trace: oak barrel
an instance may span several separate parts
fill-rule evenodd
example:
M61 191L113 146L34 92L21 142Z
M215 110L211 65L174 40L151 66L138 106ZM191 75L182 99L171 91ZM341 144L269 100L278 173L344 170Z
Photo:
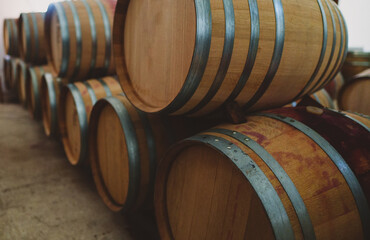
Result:
M9 89L11 88L11 63L10 65L11 57L7 55L3 58L3 74L6 88Z
M17 62L17 69L18 75L17 73L17 78L16 83L17 81L17 86L18 98L21 104L25 107L27 107L27 93L26 88L27 70L27 65L21 60Z
M16 89L18 84L17 82L18 78L18 67L17 69L18 63L19 61L23 61L17 58L11 58L10 61L10 70L9 74L10 86L11 89Z
M354 112L358 112L363 114L370 115L370 68L366 70L355 76L345 84L341 89L338 96L338 105L341 110L348 110Z
M40 86L41 98L42 120L43 121L44 131L47 136L56 136L59 134L58 119L58 113L59 103L60 91L64 84L68 83L68 79L62 79L55 76L55 74L49 73L44 73L41 79L41 88Z
M85 1L68 1L58 2L50 4L46 13L45 28L48 58L59 77L77 79L85 78L90 78L98 76L106 76L115 72L112 48L111 34L113 25L113 17L115 5L115 1L111 0L87 0Z
M45 64L46 62L45 38L44 31L44 17L45 13L39 12L33 12L29 13L21 13L18 22L19 41L19 45L20 55L25 62L30 63L37 65Z
M338 108L335 105L333 100L325 89L321 89L321 90L311 95L311 99L312 98L316 101L322 106L327 108L336 109Z
M109 96L115 95L122 92L120 85L115 77L103 77L105 78L94 79L84 82L77 82L73 84L69 84L62 88L60 95L60 108L58 109L59 127L61 137L65 152L69 161L73 165L83 164L87 163L88 145L88 124L90 120L90 115L93 107L97 100Z
M369 239L370 212L368 202L356 176L346 161L356 160L351 147L356 146L366 151L357 156L368 157L368 144L361 141L369 138L369 133L355 122L329 110L311 107L274 110L247 117L247 123L236 125L222 125L181 142L173 147L162 160L157 173L155 192L156 215L161 239L350 239ZM331 127L331 132L324 129L337 118L349 125L341 127L340 121ZM354 125L360 136L349 131ZM368 162L368 158L364 158L356 161ZM339 150L341 143L346 149ZM327 115L332 118L327 121ZM344 154L347 150L352 151ZM338 128L337 132L332 130Z
M14 19L6 18L8 19L4 19L3 26L3 35L4 47L5 53L11 56L15 57L19 57L19 46L18 39L19 41L18 26L18 19Z
M48 65L43 65L45 66L39 66L31 67L31 66L27 68L26 79L26 96L28 104L28 109L32 117L36 119L40 119L41 117L42 112L41 105L41 83L42 77L45 73L49 73L52 72L52 68Z
M347 50L347 31L344 20L336 4L330 0L311 0L298 2L293 0L249 0L223 1L163 0L159 1L141 0L119 0L116 8L113 39L117 72L126 95L132 104L144 112L163 112L171 114L203 115L212 111L231 101L236 101L243 109L251 111L283 105L296 100L302 96L316 92L335 76L341 66Z
M370 52L352 51L348 52L348 53L341 71L343 75L343 76L346 80L350 79L356 75L369 68L370 68Z
M329 84L325 87L325 89L331 97L332 99L336 100L341 87L344 85L345 81L343 75L340 73L338 73L333 80L331 80Z

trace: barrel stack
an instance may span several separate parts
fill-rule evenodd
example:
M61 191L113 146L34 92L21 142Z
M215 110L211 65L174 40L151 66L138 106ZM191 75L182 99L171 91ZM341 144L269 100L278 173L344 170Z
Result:
M370 62L358 54L348 53L348 32L345 20L336 3L331 0L310 0L297 2L292 0L209 0L205 1L183 0L77 0L50 3L46 13L23 13L16 22L16 35L11 21L5 22L8 54L4 62L5 75L8 85L17 89L20 102L28 106L32 116L42 119L46 135L61 139L69 164L90 170L99 195L110 211L130 213L148 209L155 213L161 239L370 239L370 211L370 119L367 115L369 71L347 70L361 61ZM299 103L297 107L283 107L293 102ZM12 44L15 38L19 43L16 50Z

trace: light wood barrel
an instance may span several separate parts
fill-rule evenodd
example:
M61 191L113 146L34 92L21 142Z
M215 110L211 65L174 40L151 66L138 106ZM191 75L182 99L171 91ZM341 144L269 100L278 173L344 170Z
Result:
M343 67L341 71L343 75L343 76L346 80L350 79L356 75L369 68L370 68L370 52L354 52L352 51L348 53L344 63Z
M100 100L95 104L90 118L89 129L89 158L94 179L96 185L99 193L105 204L113 211L131 212L140 209L150 208L153 203L154 179L157 164L164 155L166 151L174 141L178 141L210 127L218 120L209 121L197 120L198 121L182 118L165 117L157 114L146 114L132 106L123 93L114 97L110 97Z
M153 2L149 0L119 0L116 9L113 39L117 72L120 78L121 84L128 98L136 107L145 112L163 112L171 114L202 115L212 112L226 103L236 101L244 110L252 111L284 105L297 99L306 94L314 93L335 76L341 66L347 50L347 30L341 14L336 4L329 0L313 0L298 2L291 0L265 0L207 1L179 0L171 1L165 0Z
M370 115L370 68L357 75L347 82L341 89L338 96L338 105L341 110L348 110L354 112L362 113L363 114Z
M334 103L334 102L328 93L325 89L321 89L321 90L311 95L311 98L318 102L321 106L328 108L335 109L337 109Z
M75 79L88 78L99 76L104 76L115 73L112 46L111 35L113 24L113 18L115 5L115 1L111 0L87 0L85 1L67 1L54 3L50 4L46 14L46 36L48 57L59 77Z
M155 201L156 215L161 239L320 239L369 239L370 210L365 195L357 178L344 159L349 155L342 156L328 140L314 129L293 118L280 113L264 113L248 117L248 123L237 125L223 125L188 139L174 146L161 161L156 178ZM310 107L307 114L314 115L321 114L324 110ZM359 144L363 139L352 136ZM352 144L345 139L343 144Z
M42 118L45 134L48 136L56 136L59 134L58 119L58 115L59 101L60 91L64 84L68 83L68 79L62 79L57 77L51 73L45 73L41 79L41 98Z
M20 56L25 62L34 64L39 65L46 63L46 57L44 27L44 17L45 13L39 12L33 12L31 13L22 13L20 16L18 21L19 43Z
M27 65L22 60L17 62L17 73L18 71L17 77L17 81L16 79L17 84L18 98L21 104L25 107L27 107L27 93L26 88L27 70Z
M50 73L52 72L52 68L48 65L43 65L45 66L29 67L27 68L26 81L26 92L27 90L26 96L28 104L28 109L31 115L34 119L40 119L41 117L42 112L41 105L41 84L42 76L46 73Z
M84 164L88 164L87 160L88 148L88 124L90 120L90 115L93 107L97 100L106 97L122 93L122 90L116 78L112 77L106 77L99 79L95 79L84 82L77 82L73 84L69 84L63 88L60 94L60 108L58 109L59 125L59 129L65 152L69 161L73 165Z
M10 56L6 55L3 59L3 66L5 85L7 89L10 89L11 87L11 63L10 65L11 60Z
M331 97L332 99L336 100L341 87L345 84L344 78L342 74L340 73L338 73L333 80L331 80L329 84L325 87L325 89Z
M7 18L9 19L4 19L3 28L3 35L4 47L5 53L11 56L15 57L19 57L19 45L18 41L19 37L18 30L18 19L11 19Z

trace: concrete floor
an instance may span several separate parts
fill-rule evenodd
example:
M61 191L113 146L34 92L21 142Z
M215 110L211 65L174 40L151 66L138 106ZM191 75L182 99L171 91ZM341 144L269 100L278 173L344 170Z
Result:
M125 217L119 213L112 213L103 203L96 192L91 175L85 170L70 166L64 155L61 145L56 140L47 138L44 134L41 122L37 122L31 119L28 112L19 105L13 104L0 104L0 240L7 240L47 240L65 240L74 239L79 240L102 239L158 239L152 215L147 213Z

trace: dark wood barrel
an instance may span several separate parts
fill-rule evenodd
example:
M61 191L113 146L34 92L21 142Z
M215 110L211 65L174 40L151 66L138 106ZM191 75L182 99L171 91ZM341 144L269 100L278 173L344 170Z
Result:
M165 155L158 168L155 191L155 202L157 222L162 239L342 239L369 239L370 213L369 206L361 182L353 171L351 161L364 162L369 162L369 132L359 124L338 113L312 107L273 110L247 117L247 123L236 125L224 124L178 143ZM353 126L356 132L350 132Z
M356 75L369 68L370 68L370 52L349 51L348 53L341 71L343 75L343 76L346 80L350 79Z
M342 16L336 4L330 0L296 2L291 0L283 1L278 0L246 1L242 0L226 1L222 4L215 0L203 2L189 0L157 1L155 5L149 0L119 0L116 8L113 39L115 51L116 69L124 91L131 103L144 112L163 112L171 114L202 115L209 113L234 100L245 110L251 111L285 105L307 94L311 94L320 89L336 75L341 66L347 50L347 30Z
M370 68L369 68L354 77L345 84L344 84L339 93L338 97L338 101L339 109L344 110L348 110L354 112L362 113L363 114L370 115Z
M99 100L94 106L90 119L89 128L89 158L94 179L96 185L99 193L105 204L113 211L117 211L130 212L141 209L150 208L153 204L154 180L157 164L171 144L179 140L192 135L213 125L218 120L207 121L182 118L165 117L157 114L147 114L135 108L123 94Z
M7 89L10 89L11 87L11 66L10 61L11 63L11 57L7 55L3 58L3 68L5 85Z
M336 100L339 92L341 88L344 84L345 83L343 75L340 73L338 73L333 80L331 80L329 84L325 87L325 89L331 97L332 99Z
M46 64L45 36L44 38L44 17L45 13L39 12L34 12L30 13L22 13L20 16L18 21L19 43L20 56L25 62L30 63L37 65Z
M45 66L29 67L27 68L26 79L26 96L28 104L28 109L32 117L36 119L40 119L41 117L42 112L41 105L41 84L42 76L46 73L52 73L52 68L48 65L43 65Z
M18 61L17 64L17 69L18 75L17 73L17 78L16 83L17 81L17 86L18 98L21 104L25 107L27 107L27 93L26 88L27 70L27 64L22 61Z
M15 57L19 57L19 46L18 39L19 41L18 26L18 19L14 19L6 18L8 19L4 19L3 26L3 35L4 47L5 53L11 56Z
M44 129L45 134L48 136L52 136L54 137L59 135L58 118L59 99L60 95L60 91L63 86L68 83L68 79L62 79L57 77L51 73L44 73L41 79L41 98L42 118Z
M88 148L88 124L90 120L90 115L93 107L97 100L106 97L122 93L122 90L116 78L112 77L103 77L105 78L94 79L84 82L77 82L73 84L69 84L62 88L60 95L60 108L58 109L59 129L65 152L69 161L73 165L84 164L88 164L87 160Z
M77 79L83 79L114 74L115 70L112 47L112 32L115 1L111 0L88 0L84 1L70 1L58 2L50 4L46 13L45 30L46 35L48 59L52 64L59 77Z

